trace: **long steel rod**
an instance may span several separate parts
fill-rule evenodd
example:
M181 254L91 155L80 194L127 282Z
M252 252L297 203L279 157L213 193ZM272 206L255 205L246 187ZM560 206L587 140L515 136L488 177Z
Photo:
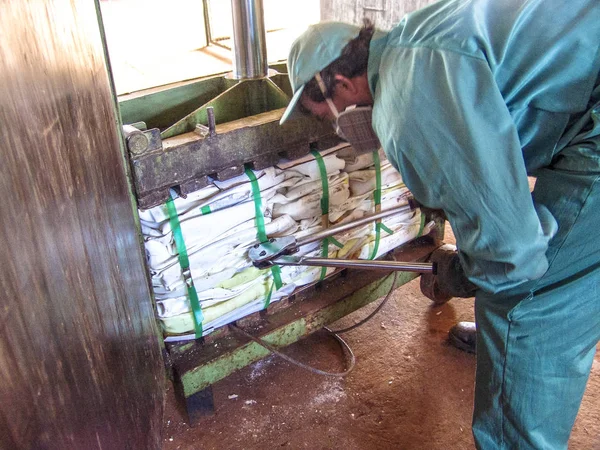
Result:
M390 215L397 214L413 210L410 204L406 204L399 207L390 209L369 215L363 217L357 220L343 224L334 227L328 228L305 237L297 241L297 247L301 246L330 237L341 232L374 222L375 220L390 216Z
M431 263L406 262L371 260L358 260L336 259L301 257L291 257L280 257L273 261L273 264L299 266L297 265L324 267L351 268L356 268L372 270L384 270L403 271L423 273L434 273L434 265Z
M233 50L234 55L233 68L233 75L235 79L250 79L267 77L268 71L268 64L266 48L266 37L264 19L263 0L232 0L233 38L234 43Z

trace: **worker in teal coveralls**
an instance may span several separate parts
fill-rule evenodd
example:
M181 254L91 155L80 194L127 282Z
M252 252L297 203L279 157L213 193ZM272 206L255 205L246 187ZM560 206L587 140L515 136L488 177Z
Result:
M478 449L565 449L588 380L600 330L600 0L443 0L408 15L388 33L375 32L368 24L363 28L337 23L315 24L294 42L287 65L294 95L282 122L296 106L330 121L351 105L372 106L372 126L391 163L397 168L416 199L427 207L445 211L456 237L459 261L439 284L451 290L464 272L475 288L475 313L477 325L477 366L473 432ZM532 195L529 189L527 174L538 178Z

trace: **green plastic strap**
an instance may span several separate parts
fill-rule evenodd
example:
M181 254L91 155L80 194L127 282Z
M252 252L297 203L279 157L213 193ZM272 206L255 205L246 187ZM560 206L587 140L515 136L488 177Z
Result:
M392 230L389 228L383 223L379 223L378 226L388 234L394 234L393 230Z
M321 257L324 258L328 258L329 238L327 237L323 239L322 244ZM318 279L322 280L324 279L326 275L327 269L326 267L322 267L321 269L320 278Z
M375 167L376 175L376 187L374 194L375 209L377 212L379 206L381 205L382 191L382 185L381 164L378 151L372 153ZM375 232L376 232L374 247L369 259L375 259L378 252L380 243L381 235L381 230L382 230L389 234L395 233L383 223L382 223L380 218L376 224Z
M376 206L381 204L382 177L381 174L381 165L378 151L373 151L373 157L376 173L376 189L374 193L374 200Z
M423 236L422 235L425 225L425 213L424 215L421 211L421 215L420 220L421 218L420 224L420 228L417 237Z
M378 150L373 152L373 157L376 174L376 188L374 192L374 196L375 210L377 212L381 203L381 190L382 186L381 169L381 165ZM381 223L379 219L376 224L375 231L376 235L373 250L369 258L371 260L375 259L376 256L379 249L380 242L381 228Z
M374 245L374 247L371 254L369 257L370 260L376 259L375 258L379 249L380 242L381 228L381 223L376 223L376 230L375 228L376 235Z
M329 242L341 249L345 246L334 238L333 237L329 237Z
M262 211L262 203L258 181L253 171L247 167L245 167L245 172L251 183L253 197L255 208L255 220L257 231L257 238L262 244L268 240L266 233L264 218ZM279 266L275 265L271 267L271 270L276 290L280 289L283 285L281 277L281 270ZM264 309L269 306L272 294L273 286L271 288L265 300Z
M322 185L323 195L321 199L321 209L322 215L329 214L329 193L328 178L326 166L322 156L316 150L311 150L311 153L315 158L317 162L320 174Z
M324 218L324 227L328 227L329 201L329 191L328 178L326 166L322 156L316 150L311 150L311 153L314 157L316 159L320 174L323 194L321 200L321 215L326 217L326 221ZM327 237L322 240L322 247L321 256L324 258L328 258L329 243L333 242ZM324 279L326 275L327 269L326 267L321 267L320 280Z
M263 309L269 308L268 307L269 305L271 300L274 284L271 284L269 291L266 297L264 302Z
M271 270L273 275L275 286L277 290L281 288L283 283L282 284L281 274L281 270L280 266L276 265L275 265L271 267Z
M193 318L196 338L201 338L203 333L202 324L204 319L203 315L191 274L189 264L189 260L186 247L176 209L172 197L169 197L166 203L171 228L176 246L179 261L184 278L193 314Z
M207 205L203 207L202 206L201 211L202 215L206 215L211 213L212 212L209 205Z
M258 180L252 170L245 166L245 172L249 179L250 180L255 208L255 220L257 231L257 239L262 243L266 242L267 238L265 228L264 217L262 211L262 203L260 193L260 188L258 184Z

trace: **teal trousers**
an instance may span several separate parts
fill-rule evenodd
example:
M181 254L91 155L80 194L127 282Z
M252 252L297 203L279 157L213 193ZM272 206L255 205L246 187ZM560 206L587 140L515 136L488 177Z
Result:
M571 144L552 167L539 171L533 195L535 202L546 206L559 223L558 233L551 241L547 256L551 266L543 277L511 290L495 294L479 291L474 305L478 329L476 382L473 429L476 446L480 449L565 449L583 396L600 336L600 107L594 110L595 118Z

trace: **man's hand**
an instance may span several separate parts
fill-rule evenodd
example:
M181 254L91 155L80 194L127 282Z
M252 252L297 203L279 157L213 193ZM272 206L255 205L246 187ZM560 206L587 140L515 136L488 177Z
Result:
M430 257L429 261L437 265L437 275L425 274L421 275L421 290L424 295L432 300L437 304L442 304L454 297L468 298L475 296L477 286L470 282L465 275L456 249L453 245L447 244L435 250Z
M440 209L431 209L419 204L422 213L426 215L428 218L433 220L437 219L442 221L446 221L447 219L446 215L444 211Z

